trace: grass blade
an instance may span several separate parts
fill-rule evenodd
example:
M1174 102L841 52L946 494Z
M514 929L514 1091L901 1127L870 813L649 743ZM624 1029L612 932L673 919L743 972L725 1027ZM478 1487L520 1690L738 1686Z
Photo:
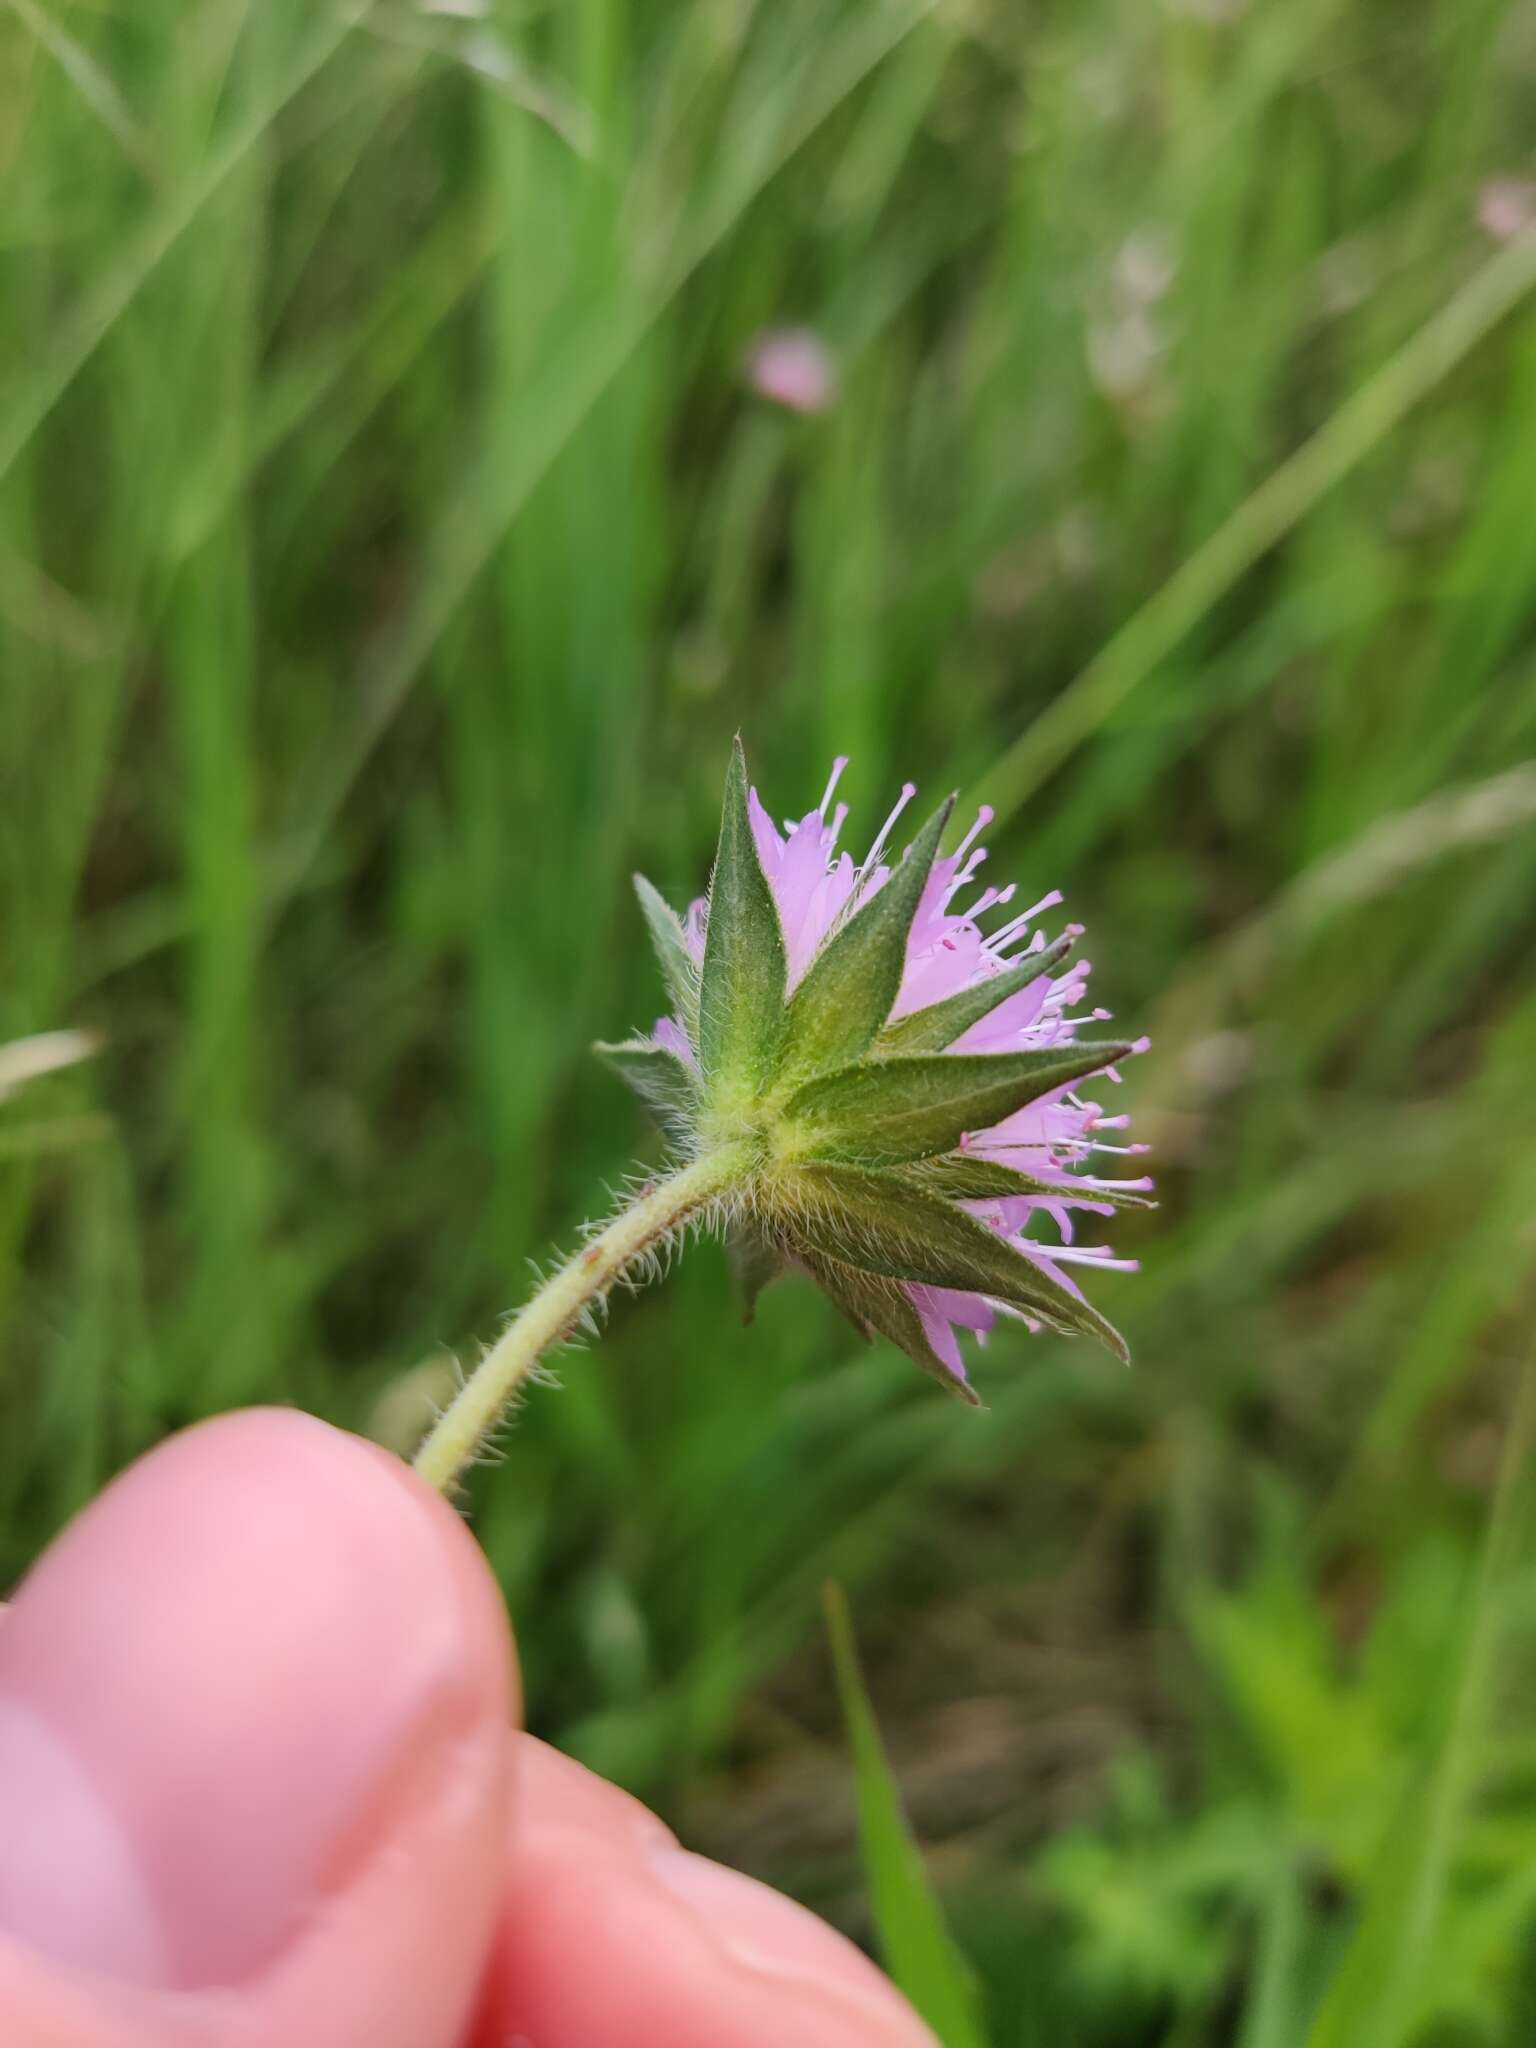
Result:
M1536 1366L1527 1363L1520 1385L1476 1579L1448 1682L1444 1737L1424 1773L1409 1787L1357 1925L1306 2040L1306 2048L1404 2048L1414 2034L1452 1879L1452 1869L1486 1753L1486 1730L1502 1614L1509 1612L1508 1577L1517 1566L1513 1533L1516 1500L1526 1468L1536 1407Z
M950 1933L905 1815L862 1677L845 1595L836 1583L824 1587L824 1610L839 1696L855 1765L861 1847L882 1957L891 1977L937 2034L945 2048L987 2048L971 1968Z
M1224 595L1426 396L1536 285L1536 230L1529 230L1506 246L1243 502L1130 619L996 764L975 794L1002 820L1011 816L1079 744L1106 722Z

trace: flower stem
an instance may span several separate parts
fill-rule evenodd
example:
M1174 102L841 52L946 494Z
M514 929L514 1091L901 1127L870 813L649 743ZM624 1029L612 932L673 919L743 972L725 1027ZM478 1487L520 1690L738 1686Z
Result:
M751 1163L742 1147L728 1146L711 1152L650 1185L546 1282L506 1328L435 1424L414 1459L415 1470L438 1490L447 1491L500 1418L517 1389L545 1352L570 1335L590 1303L602 1299L633 1262L677 1226L742 1183Z

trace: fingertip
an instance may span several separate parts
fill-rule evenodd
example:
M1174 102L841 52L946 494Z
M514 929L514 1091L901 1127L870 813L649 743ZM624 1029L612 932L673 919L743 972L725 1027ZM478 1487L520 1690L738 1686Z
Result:
M515 1736L513 1765L516 1787L515 1841L544 1841L563 1834L573 1834L620 1851L638 1853L676 1843L675 1834L643 1802L548 1743L528 1734Z
M637 2048L783 2048L936 2048L933 2036L888 1980L855 1946L818 1917L766 1885L680 1848L668 1828L636 1801L546 1746L521 1738L515 1759L517 1797L506 1897L475 2048L524 2037L544 2048L589 2048L594 2041L618 2040Z
M516 1690L509 1641L496 1587L457 1516L402 1466L368 1444L293 1410L256 1410L208 1422L162 1445L117 1480L58 1540L23 1584L0 1644L0 1928L54 1959L163 1989L246 1983L267 1966L391 1836L440 1757L480 1740L501 1742Z

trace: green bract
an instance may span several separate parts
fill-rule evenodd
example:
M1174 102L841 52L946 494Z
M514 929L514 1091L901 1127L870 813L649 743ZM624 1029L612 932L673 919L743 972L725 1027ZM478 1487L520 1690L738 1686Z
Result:
M745 1162L735 1197L732 1254L748 1315L760 1286L790 1262L809 1272L863 1334L888 1337L951 1389L973 1400L961 1368L934 1351L933 1288L1017 1313L1046 1329L1093 1335L1123 1358L1121 1338L1045 1261L1052 1247L1029 1254L1000 1203L1027 1214L1031 1205L1087 1200L1055 1169L1044 1177L967 1149L1029 1105L1059 1101L1073 1085L1135 1050L1128 1040L1076 1041L1068 1028L1031 1045L1027 1026L1008 1033L1012 1050L950 1050L998 1008L1049 976L1070 950L1071 936L1005 964L989 954L973 978L891 1022L915 946L914 928L954 800L942 804L895 866L817 870L823 889L836 880L843 895L796 976L779 907L794 886L790 932L801 934L805 866L775 889L759 852L740 742L730 764L702 943L643 877L635 881L674 1012L653 1037L599 1047L688 1157L733 1147ZM1144 1200L1091 1183L1092 1199L1105 1207Z
M738 740L728 775L710 897L710 908L698 1000L698 1033L692 1041L703 1082L705 1112L750 1129L759 1104L780 1070L785 1034L786 956L777 910L754 847L748 811L745 760Z

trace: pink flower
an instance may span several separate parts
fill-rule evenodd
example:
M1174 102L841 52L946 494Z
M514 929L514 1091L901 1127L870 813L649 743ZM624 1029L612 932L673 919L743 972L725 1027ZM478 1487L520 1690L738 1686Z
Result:
M1479 224L1490 237L1501 242L1512 240L1536 222L1536 180L1508 175L1489 178L1479 187L1476 199L1476 216Z
M750 345L746 362L747 383L760 395L792 411L813 415L825 411L836 395L836 370L832 355L820 337L809 328L782 328L762 331Z
M934 860L912 920L892 1023L1042 956L1042 969L944 1048L949 1054L1012 1053L1070 1045L1084 1024L1101 1022L1110 1012L1085 1008L1090 962L1062 963L1063 946L1049 944L1040 920L1062 901L1056 890L1014 913L1015 886L981 887L977 876L987 856L978 839L992 816L984 806L955 852ZM1116 1259L1107 1246L1075 1243L1074 1212L1108 1215L1152 1186L1149 1177L1107 1178L1095 1171L1095 1160L1144 1152L1121 1137L1128 1120L1077 1094L1069 1084L1026 1102L996 1124L964 1133L959 1151L1030 1175L1032 1191L959 1204L1080 1302L1083 1297L1068 1267L1134 1270L1136 1261ZM776 827L753 789L747 805L757 855L777 909L786 953L787 991L791 996L823 945L889 879L888 841L915 789L909 783L861 862L838 847L848 808L833 799L846 760L839 756L820 803L803 817ZM902 1285L935 1358L962 1385L967 1375L955 1332L966 1329L984 1341L1000 1313L1040 1327L1026 1311L981 1294L905 1281ZM692 1067L693 1053L683 1021L667 1016L657 1023L653 1039ZM708 907L703 898L692 905L682 929L687 949L699 965L704 957ZM1062 938L1075 942L1082 927L1067 924ZM1109 1066L1102 1078L1118 1083L1119 1073Z

